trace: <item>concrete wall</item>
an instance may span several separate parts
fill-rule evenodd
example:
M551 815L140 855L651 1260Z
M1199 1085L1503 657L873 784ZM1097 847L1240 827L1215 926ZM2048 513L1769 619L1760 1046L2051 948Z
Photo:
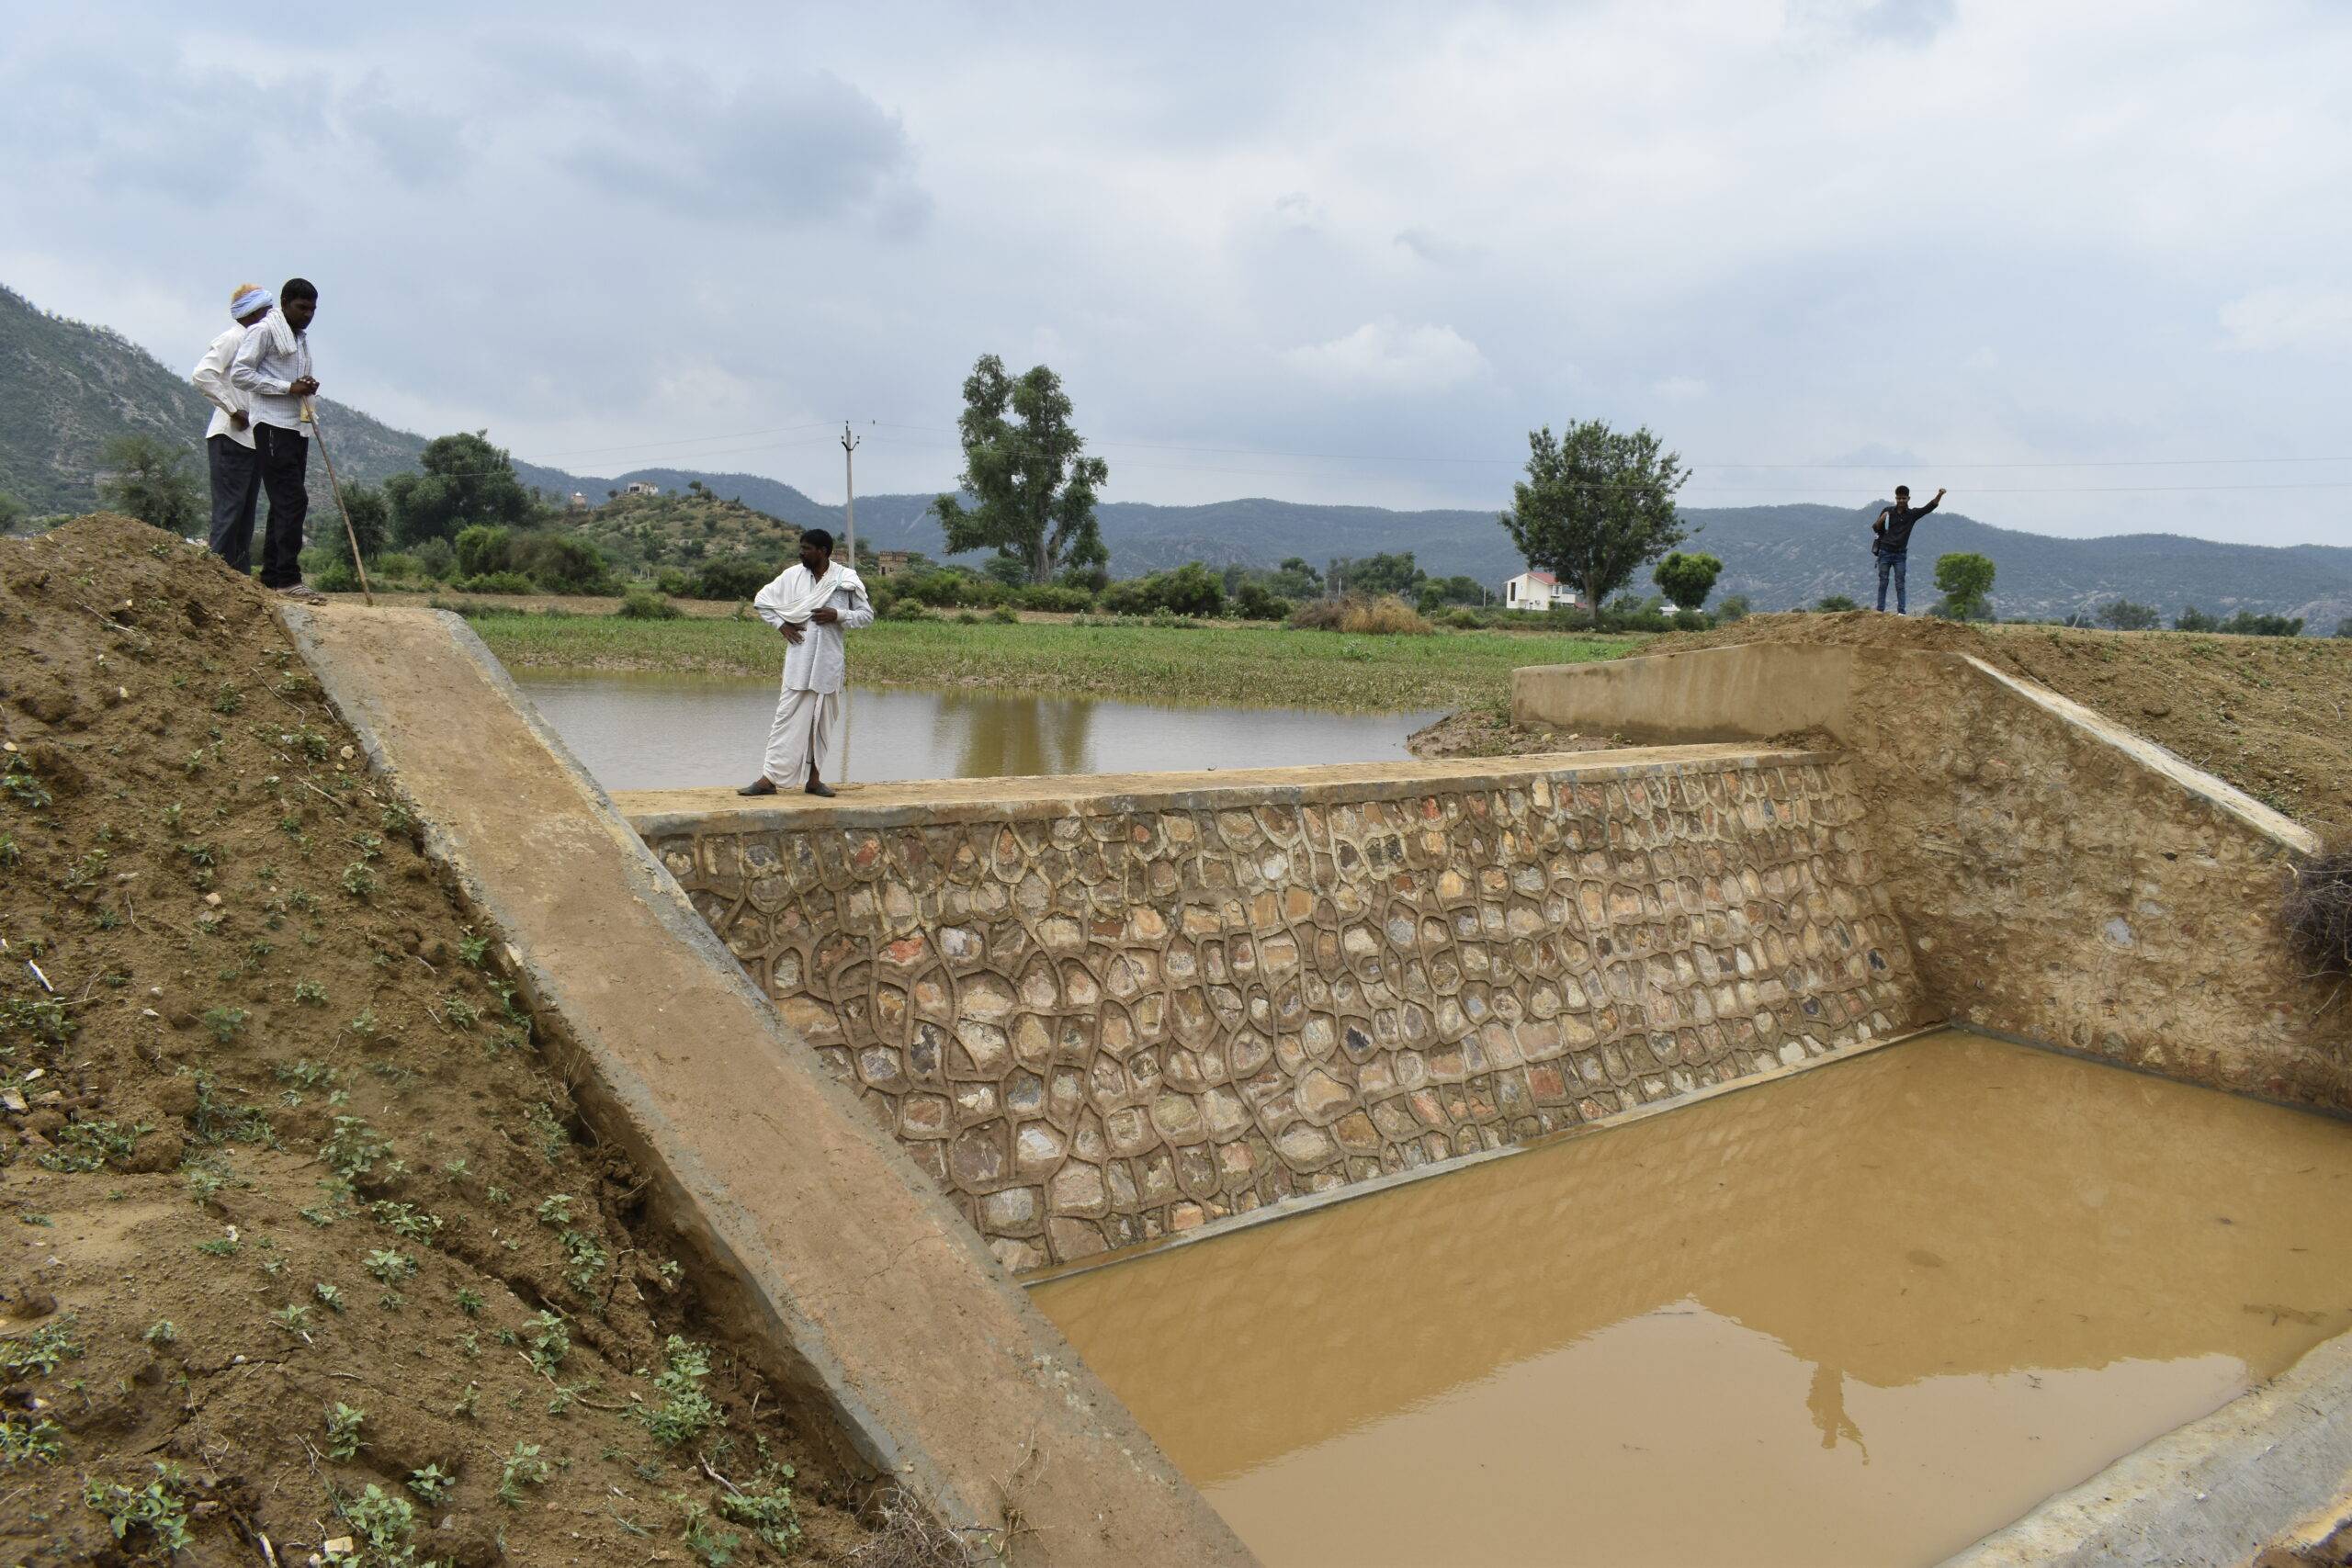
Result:
M2064 697L1961 654L1754 644L1591 665L1515 671L1513 714L1518 720L1644 739L1767 738L1806 730L1846 748L1928 1001L1941 1013L1976 1025L2205 1083L2308 1104L2346 1108L2352 1013L2333 988L2309 980L2286 947L2276 916L2290 860L2316 849L2311 835L2272 809Z
M831 803L745 804L728 796L623 796L620 804L752 978L1015 1269L1035 1269L1182 1233L1290 1199L1487 1150L1886 1036L1918 1022L1923 1007L1849 773L1829 754L1706 748L1606 757L871 787Z
M745 977L628 824L514 692L486 649L454 615L343 605L285 611L302 655L379 769L415 807L432 853L499 934L504 957L600 1137L622 1148L650 1184L647 1198L694 1260L697 1295L733 1322L784 1387L827 1408L875 1471L908 1487L978 1554L1023 1564L1244 1563L1252 1558L1000 1268L893 1140L877 1130Z

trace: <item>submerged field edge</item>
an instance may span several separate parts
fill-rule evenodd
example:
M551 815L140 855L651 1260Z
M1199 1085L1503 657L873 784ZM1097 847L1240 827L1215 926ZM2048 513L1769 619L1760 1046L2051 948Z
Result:
M1483 1164L1538 1151L1701 1104L1736 1092L1764 1087L1917 1039L1951 1031L1975 1032L1970 1025L1939 1021L1913 1030L1715 1084L1660 1102L1635 1107L1524 1141L1386 1174L1324 1192L1306 1194L1281 1202L1207 1223L1192 1230L1077 1261L1018 1275L1015 1282L1030 1290L1242 1231L1385 1192L1410 1182L1455 1173Z

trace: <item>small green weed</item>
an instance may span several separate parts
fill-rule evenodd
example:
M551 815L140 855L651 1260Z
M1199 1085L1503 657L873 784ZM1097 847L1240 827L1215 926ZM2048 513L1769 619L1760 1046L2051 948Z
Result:
M127 1542L134 1532L143 1529L150 1533L154 1546L167 1556L194 1545L187 1529L184 1498L185 1478L176 1466L160 1461L155 1466L157 1479L138 1489L92 1479L85 1483L84 1495L86 1505L105 1516L117 1542Z
M660 1446L673 1449L694 1441L718 1423L723 1412L699 1387L710 1370L708 1350L675 1335L665 1341L665 1370L653 1380L656 1388L665 1395L665 1402L657 1408L639 1402L633 1412Z
M504 1460L502 1468L502 1479L495 1494L499 1501L510 1507L519 1506L523 1499L522 1487L543 1485L552 1474L548 1464L542 1457L540 1445L518 1442L513 1453Z
M327 1415L325 1424L328 1438L327 1451L331 1457L339 1461L354 1460L362 1443L361 1431L367 1415L363 1410L338 1402Z
M83 1356L85 1348L72 1337L78 1322L74 1315L69 1314L40 1326L22 1337L0 1338L0 1369L13 1374L48 1375L65 1360Z
M0 1419L0 1466L13 1467L23 1462L54 1463L62 1455L62 1430L48 1418Z

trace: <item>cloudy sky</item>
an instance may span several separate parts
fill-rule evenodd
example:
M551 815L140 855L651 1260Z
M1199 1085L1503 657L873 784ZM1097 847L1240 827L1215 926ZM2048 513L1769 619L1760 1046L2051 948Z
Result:
M193 363L235 280L306 274L324 291L316 347L329 392L421 433L482 427L520 456L593 474L653 465L760 471L838 500L841 456L822 423L859 423L861 491L935 489L953 479L958 384L978 353L1060 371L1120 499L1188 502L1247 494L1398 506L1500 504L1532 425L1595 416L1654 427L1697 466L1687 504L1868 501L1905 479L1992 523L2077 535L2154 527L2261 543L2352 540L2352 8L2328 0L1758 0L1514 5L786 6L539 6L309 8L286 31L175 5L38 7L6 0L0 78L0 279L51 310L114 325L174 365Z

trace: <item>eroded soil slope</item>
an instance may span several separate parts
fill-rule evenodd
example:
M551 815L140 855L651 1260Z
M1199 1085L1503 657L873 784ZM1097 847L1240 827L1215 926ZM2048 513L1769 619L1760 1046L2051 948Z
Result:
M421 853L403 807L373 782L257 589L169 536L121 518L91 517L35 540L0 544L0 1562L154 1557L183 1539L194 1561L299 1563L342 1538L368 1562L639 1562L773 1559L779 1544L811 1561L839 1560L857 1544L862 1479L836 1467L831 1432L797 1420L698 1314L694 1288L638 1209L639 1176L587 1137L498 971L495 934L474 924Z
M1631 651L1637 655L1761 641L1856 645L1970 653L2002 670L2037 681L2168 749L2335 840L2352 836L2352 639L2258 637L2162 632L2121 633L2040 626L1984 626L1863 612L1757 615L1711 632L1666 636ZM1490 718L1480 737L1490 750L1526 752L1551 749L1549 736L1507 728ZM1456 754L1424 746L1425 730L1414 742L1424 755Z

